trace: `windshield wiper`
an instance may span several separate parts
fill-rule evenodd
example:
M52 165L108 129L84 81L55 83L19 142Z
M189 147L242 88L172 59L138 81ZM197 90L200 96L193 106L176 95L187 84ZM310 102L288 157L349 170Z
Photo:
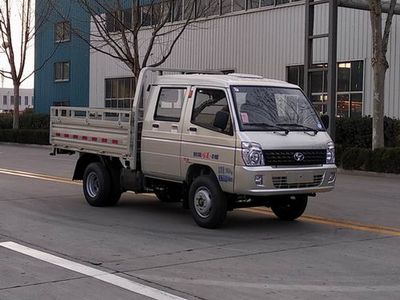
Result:
M248 123L244 125L257 126L264 126L277 129L280 131L284 131L286 136L287 134L288 136L289 130L286 128L284 128L280 126L267 123Z
M306 131L310 131L314 132L315 135L318 134L319 130L300 124L294 123L280 123L276 125L280 126L297 127L298 127L308 130Z

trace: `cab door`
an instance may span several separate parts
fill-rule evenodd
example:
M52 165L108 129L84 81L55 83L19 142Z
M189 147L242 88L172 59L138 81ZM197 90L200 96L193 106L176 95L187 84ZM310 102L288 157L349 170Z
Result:
M158 86L156 92L157 101L152 101L149 105L143 125L141 152L142 169L145 175L149 175L155 177L159 177L163 179L180 180L181 174L181 167L180 163L182 126L183 122L182 117L183 108L186 104L185 100L187 95L187 87L181 86Z
M185 119L182 135L182 175L187 174L188 169L192 164L209 166L214 172L223 190L227 192L233 192L235 152L236 140L233 126L232 117L233 108L228 100L228 94L226 90L222 88L206 87L197 87L190 93L192 97L188 98L188 104L186 108Z

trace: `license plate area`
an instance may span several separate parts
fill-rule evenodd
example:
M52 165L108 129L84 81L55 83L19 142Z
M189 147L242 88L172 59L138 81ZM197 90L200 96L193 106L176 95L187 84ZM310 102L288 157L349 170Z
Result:
M296 173L292 174L288 174L287 177L287 181L289 184L298 183L311 183L314 181L314 177L312 173Z

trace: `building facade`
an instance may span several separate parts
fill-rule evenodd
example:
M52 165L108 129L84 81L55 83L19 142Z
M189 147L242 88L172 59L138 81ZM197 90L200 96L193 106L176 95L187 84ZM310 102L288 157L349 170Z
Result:
M285 80L302 86L304 77L304 56L305 12L304 1L276 0L220 0L215 8L205 15L199 16L199 22L185 31L163 67L215 70L233 70L240 73L256 74L275 79ZM337 116L352 117L372 114L373 83L371 62L372 56L372 48L369 12L343 8L339 8L337 84ZM95 107L104 107L127 108L133 95L133 75L123 62L99 52L90 51L88 67L88 82L89 105ZM396 51L400 46L400 19L395 15L393 23L388 53L390 68L387 73L385 93L385 115L396 118L400 118L400 51ZM311 80L312 100L317 109L322 113L326 112L327 90L327 73L323 71L313 73ZM326 33L328 29L328 6L316 7L315 20L315 34ZM328 52L327 40L317 40L314 47L314 65L326 65ZM176 26L183 22L185 17L184 7L187 0L183 0L180 13L174 13L168 26ZM145 41L150 38L151 30L142 27L140 38ZM156 57L161 54L155 50L151 57ZM88 105L83 102L79 105Z
M9 113L13 111L14 109L14 105L15 101L14 92L13 88L0 88L0 113ZM34 100L33 93L33 89L25 89L21 88L20 90L19 103L19 108L20 112L22 112L27 109L32 109Z
M72 32L72 26L83 35L87 35L90 30L90 18L80 6L74 1L68 0L58 1L36 0L36 15L47 10L47 5L52 5L49 11L48 21L44 24L40 24L39 29L35 37L35 69L39 69L35 74L34 88L35 98L34 106L36 111L44 113L49 113L50 106L56 105L77 106L89 106L89 65L90 47L85 41Z

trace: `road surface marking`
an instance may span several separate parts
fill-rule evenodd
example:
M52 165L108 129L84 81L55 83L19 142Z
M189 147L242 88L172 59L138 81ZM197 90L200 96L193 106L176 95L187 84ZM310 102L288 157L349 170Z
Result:
M82 183L73 181L67 178L52 176L47 175L43 174L32 173L23 171L13 170L0 168L0 174L2 174L16 176L29 178L42 180L54 182L64 183L68 184L81 185L81 184Z
M381 234L393 236L400 236L400 229L392 227L381 226L377 225L372 225L349 221L330 219L317 216L308 215L304 215L298 219L307 222L328 225L356 230L360 231L364 231ZM266 209L258 208L247 208L245 209L240 209L243 211L265 215L270 216L275 216L273 212Z
M378 225L370 224L356 223L358 222L340 220L324 218L324 217L309 215L305 215L298 219L300 220L318 224L328 225L341 228L345 228L360 231L375 233L392 236L400 237L400 229L393 227L387 227ZM55 182L78 185L82 185L82 183L71 180L67 178L52 176L47 175L7 169L0 168L0 174L4 174L9 175L23 177ZM253 213L261 214L269 216L275 216L272 212L266 209L258 208L245 208L240 210L248 212Z
M0 246L37 259L78 273L88 276L133 292L157 300L187 300L182 298L155 288L138 283L119 276L90 267L53 255L9 241L0 243Z

